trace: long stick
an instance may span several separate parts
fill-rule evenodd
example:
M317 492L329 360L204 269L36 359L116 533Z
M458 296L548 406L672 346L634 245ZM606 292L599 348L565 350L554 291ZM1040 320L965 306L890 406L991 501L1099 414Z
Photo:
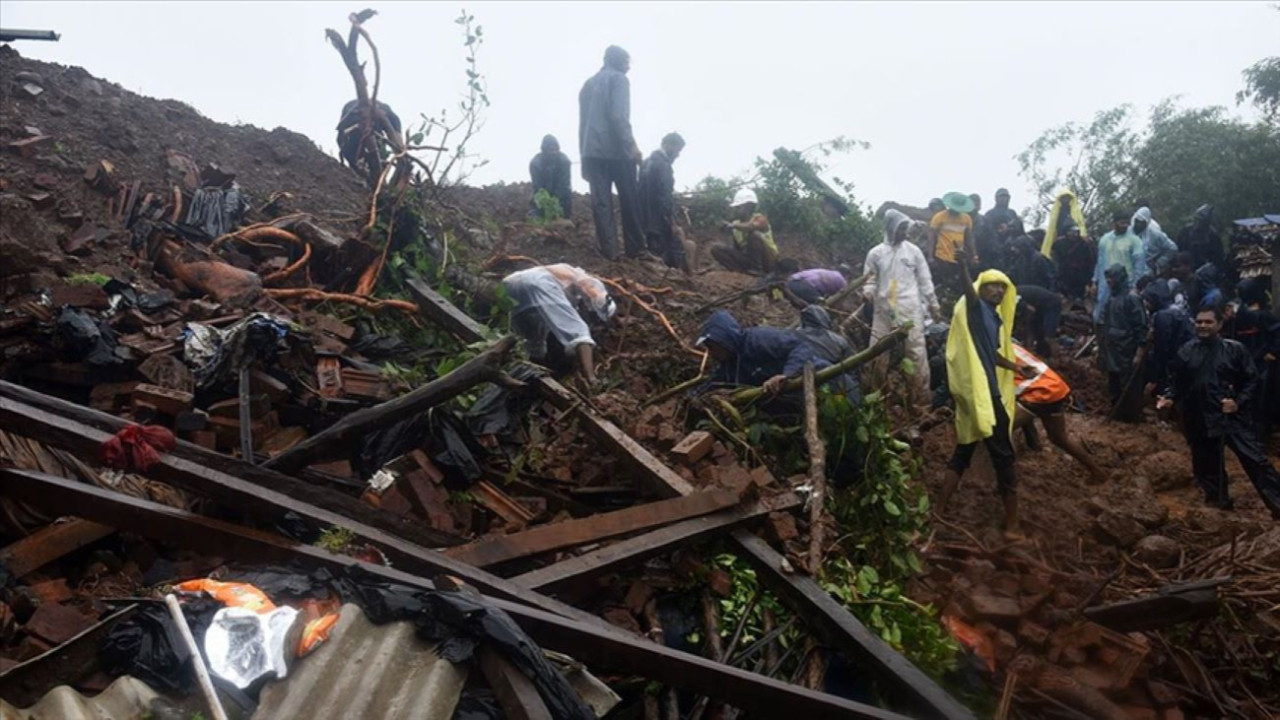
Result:
M819 385L850 371L866 363L887 351L906 337L913 324L908 322L880 339L876 344L861 352L851 356L834 365L826 367L815 374L815 382ZM738 391L729 396L729 402L735 405L741 405L756 400L765 394L759 386ZM800 389L803 385L801 378L793 378L784 383L782 392Z
M810 534L808 557L810 574L816 578L819 574L823 558L823 517L826 490L825 465L825 445L819 432L817 406L815 375L812 363L805 363L803 378L805 401L805 437L810 457L810 465L808 475L808 483L811 489L809 500L809 512Z
M206 667L199 647L196 643L175 595L171 593L165 596L165 603L183 639L192 655L192 663L196 673L201 690L210 708L214 720L227 720L227 716L217 696Z
M253 440L252 433L250 365L246 363L239 371L238 385L239 403L238 411L239 423L239 431L242 459L249 463L254 464Z

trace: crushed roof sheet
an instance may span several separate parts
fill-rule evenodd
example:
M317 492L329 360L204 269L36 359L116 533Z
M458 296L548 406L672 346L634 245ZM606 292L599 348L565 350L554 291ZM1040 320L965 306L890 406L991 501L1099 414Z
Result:
M104 691L89 699L65 684L48 691L35 705L21 710L0 699L0 718L18 720L137 720L151 716L153 705L160 697L143 682L130 676L122 676L116 680Z

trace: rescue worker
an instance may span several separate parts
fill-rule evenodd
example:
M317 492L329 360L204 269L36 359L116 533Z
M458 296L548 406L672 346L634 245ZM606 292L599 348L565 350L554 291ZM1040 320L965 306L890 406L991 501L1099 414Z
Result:
M1056 280L1057 270L1052 260L1040 253L1033 239L1026 234L1015 239L1010 245L1010 255L1006 273L1015 286L1032 285L1052 291L1056 289Z
M777 268L780 272L790 272L786 284L787 290L807 304L816 304L844 289L847 283L846 275L839 271L823 268L812 268L798 271L798 265L793 259L779 260Z
M1068 189L1062 189L1058 193L1050 210L1050 214L1045 236L1041 246L1041 253L1047 257L1053 257L1053 249L1058 239L1064 236L1072 224L1082 230L1087 227L1083 213L1082 207L1074 192Z
M929 318L937 318L941 315L929 266L921 249L906 240L911 219L899 211L890 209L885 213L883 242L870 250L864 264L865 281L861 290L863 297L873 308L870 342L874 343L897 328L909 322L913 324L905 343L905 355L912 362L918 396L915 402L925 404L930 396L930 373L924 333Z
M1096 263L1096 249L1092 240L1082 235L1081 227L1071 221L1052 245L1052 257L1057 266L1059 290L1069 297L1075 299L1083 299Z
M1105 277L1110 291L1107 303L1103 306L1100 321L1101 330L1098 336L1100 340L1099 355L1100 369L1107 374L1109 396L1113 408L1118 404L1126 386L1136 369L1134 365L1137 352L1147 338L1147 319L1142 300L1130 291L1128 274L1124 267L1118 263L1111 266L1106 272Z
M506 276L502 281L506 294L515 304L510 317L511 331L523 339L527 355L536 362L544 363L548 355L548 336L553 337L570 357L575 360L577 370L590 386L597 383L594 362L594 342L587 322L605 323L613 316L616 306L601 281L580 268L566 264L553 264L521 270Z
M616 187L619 199L626 256L633 258L644 257L644 238L640 223L637 186L637 167L643 158L634 137L630 120L629 53L617 46L610 46L605 53L603 67L584 83L579 95L580 115L579 129L580 153L583 179L589 182L594 223L600 252L606 259L617 259L616 225L613 214L612 188Z
M1146 275L1144 248L1141 239L1130 231L1130 215L1123 211L1116 211L1113 215L1113 230L1102 237L1099 244L1092 286L1096 289L1096 302L1093 313L1095 325L1100 323L1103 311L1107 304L1111 291L1106 279L1106 271L1114 265L1119 264L1124 268L1127 278L1136 279Z
M939 513L944 512L970 463L979 442L984 443L995 469L997 490L1003 501L1005 535L1010 539L1021 538L1016 491L1016 472L1011 434L1015 402L1014 372L1019 370L1026 377L1034 377L1037 371L1030 367L1019 368L1012 348L1011 337L1017 296L1016 289L1002 272L991 269L980 274L976 282L970 282L967 253L961 250L956 257L964 293L955 305L946 349L948 384L954 402L957 445L948 466L938 503Z
M1153 222L1150 209L1142 206L1133 215L1131 224L1133 232L1143 241L1144 261L1148 274L1155 276L1164 275L1178 250L1177 245ZM1140 279L1140 274L1133 279Z
M810 344L815 356L823 362L824 366L837 364L851 355L854 350L846 337L836 332L830 315L825 308L816 304L811 304L801 310L799 334ZM846 396L852 405L857 406L861 400L860 386L855 373L846 373L830 382L831 386Z
M812 363L817 371L832 364L816 351L812 341L799 331L767 327L742 328L734 316L725 310L717 310L706 321L695 345L705 348L718 367L711 377L711 382L762 387L767 395L776 397L787 380L801 377L806 363Z
M688 270L684 243L676 224L676 206L674 198L674 184L673 165L685 146L685 140L677 133L672 132L664 136L659 147L645 161L641 168L639 188L642 222L648 250L661 258L668 267Z
M968 257L973 258L975 247L973 221L969 214L973 211L973 200L960 192L948 192L943 198L945 209L933 215L929 224L928 245L933 248L932 260L939 284L952 287L959 279L955 255L958 250L965 250Z
M1008 258L1008 247L1013 240L1024 234L1023 224L1016 212L1009 207L1010 193L1006 188L1001 188L996 191L995 198L996 206L985 214L986 223L989 229L987 247L982 246L980 237L978 250L982 259L982 269L993 268L1007 270L1006 265Z
M1079 440L1068 433L1065 414L1071 393L1069 385L1040 359L1015 342L1013 346L1017 366L1034 368L1035 375L1026 375L1016 370L1014 379L1017 404L1014 426L1034 433L1034 422L1038 417L1050 441L1084 465L1092 482L1098 484L1107 481L1106 474Z
M1155 279L1143 289L1141 295L1147 312L1151 320L1151 351L1146 359L1144 396L1152 396L1162 384L1167 376L1169 363L1179 348L1194 337L1194 323L1184 308L1173 303L1173 296L1167 279Z
M743 188L736 192L731 204L732 219L721 223L721 229L732 233L732 242L713 246L710 253L721 265L731 270L767 274L773 271L779 253L768 218L764 213L757 212L758 198L753 190Z
M1265 279L1258 277L1250 277L1240 282L1237 288L1239 303L1232 324L1231 338L1242 343L1249 352L1259 376L1257 398L1252 404L1255 410L1258 437L1264 441L1270 436L1271 429L1280 417L1280 320L1270 310Z
M540 152L531 159L529 166L533 197L537 195L540 190L544 190L558 200L562 218L569 219L572 214L571 162L561 150L557 137L549 134L542 139ZM539 211L534 198L530 199L530 216L536 216Z
M1195 480L1203 490L1206 503L1222 509L1232 509L1224 460L1225 447L1230 446L1274 519L1280 519L1280 476L1254 432L1249 405L1255 398L1259 377L1247 350L1241 343L1221 337L1223 314L1219 307L1200 310L1195 317L1196 338L1180 347L1170 366L1166 386L1157 403L1157 409L1167 409L1176 403L1180 405L1184 433L1191 451Z
M1208 263L1221 267L1225 265L1225 252L1221 238L1212 227L1213 206L1205 203L1196 210L1190 223L1183 227L1177 238L1178 250L1191 254L1193 268Z

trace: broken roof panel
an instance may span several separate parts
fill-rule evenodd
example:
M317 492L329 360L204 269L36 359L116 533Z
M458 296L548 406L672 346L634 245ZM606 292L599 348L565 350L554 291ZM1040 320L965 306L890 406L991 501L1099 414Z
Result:
M412 622L400 622L375 626L355 604L345 604L339 620L324 644L310 655L297 661L285 680L270 683L261 691L259 707L252 720L292 720L296 718L382 718L388 720L423 720L452 717L467 676L466 669L441 659L431 644L417 638Z
M0 716L6 720L12 718L16 720L132 720L151 716L153 703L161 698L153 690L140 680L129 676L122 676L116 680L104 691L89 699L66 685L58 686L48 692L35 705L21 710L0 699Z

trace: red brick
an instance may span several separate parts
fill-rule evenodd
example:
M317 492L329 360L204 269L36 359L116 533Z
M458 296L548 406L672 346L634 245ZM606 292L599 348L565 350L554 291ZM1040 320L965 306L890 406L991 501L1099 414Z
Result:
M716 568L710 574L708 578L708 584L712 592L722 597L728 597L732 595L733 587L733 581L731 575L721 568Z
M56 645L62 644L94 624L94 620L69 607L54 603L45 603L40 606L23 628L43 640Z
M974 618L989 620L996 623L1013 623L1020 619L1022 611L1017 601L1011 598L995 596L983 587L978 587L966 597L967 605Z
M72 594L64 578L60 578L27 584L41 604L57 604L71 599Z
M715 441L713 436L705 431L696 431L689 434L672 448L671 453L681 462L687 465L692 465L708 455L711 451Z
M52 286L50 294L52 306L56 308L67 306L100 310L105 310L109 308L110 304L109 298L101 286L91 282L84 283L62 284Z
M798 538L799 534L793 516L787 513L779 512L773 512L768 515L768 520L765 527L766 533L771 541L781 543Z

